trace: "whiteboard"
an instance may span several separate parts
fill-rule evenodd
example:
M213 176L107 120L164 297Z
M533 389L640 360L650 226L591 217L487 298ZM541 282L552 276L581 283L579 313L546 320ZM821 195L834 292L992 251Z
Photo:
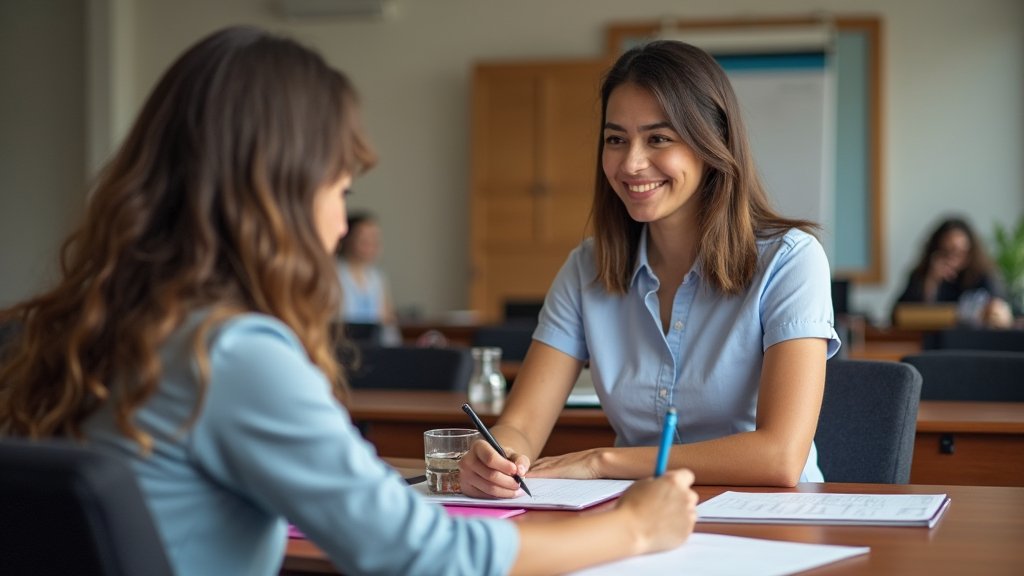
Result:
M756 60L767 60L766 65L753 67L735 63L735 57L721 58L721 63L729 76L739 101L757 167L772 202L779 212L788 217L808 219L820 223L826 231L833 229L833 164L834 153L833 116L830 78L823 54L816 59L821 65L813 66L797 62L790 56L764 58L760 55ZM825 241L826 252L830 252L831 242Z
M663 31L659 37L687 42L708 50L720 64L730 79L739 102L755 162L772 204L784 216L811 220L823 225L822 243L830 259L834 251L835 145L835 113L836 106L834 65L828 53L834 35L828 27L814 26L808 29L693 31Z

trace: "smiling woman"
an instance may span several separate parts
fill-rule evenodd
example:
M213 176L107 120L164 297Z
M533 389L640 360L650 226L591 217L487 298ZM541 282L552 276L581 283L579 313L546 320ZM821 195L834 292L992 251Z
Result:
M722 68L704 51L679 41L657 41L629 50L614 63L601 88L602 115L592 216L595 234L572 252L548 293L534 338L494 432L515 463L510 463L479 442L462 461L464 491L495 497L511 497L515 490L514 473L538 476L639 478L651 475L665 413L674 408L679 415L668 467L693 469L700 483L738 485L793 485L799 481L822 481L812 440L822 397L825 360L836 353L840 344L833 327L829 265L810 222L783 218L772 209L756 171L736 97ZM589 361L596 393L618 439L615 446L536 460L584 363Z

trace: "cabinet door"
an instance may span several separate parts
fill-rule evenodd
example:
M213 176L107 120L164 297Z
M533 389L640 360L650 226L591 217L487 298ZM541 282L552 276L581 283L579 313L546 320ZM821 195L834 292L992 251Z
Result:
M541 101L538 129L538 187L535 207L536 239L555 248L577 245L587 234L586 227L592 203L596 170L600 117L600 79L606 67L603 63L553 64L539 80L539 97Z
M499 320L506 299L542 299L568 252L585 237L593 190L600 119L599 84L606 65L603 61L479 65L474 73L472 164L470 200L472 277L470 290L472 307L488 321Z

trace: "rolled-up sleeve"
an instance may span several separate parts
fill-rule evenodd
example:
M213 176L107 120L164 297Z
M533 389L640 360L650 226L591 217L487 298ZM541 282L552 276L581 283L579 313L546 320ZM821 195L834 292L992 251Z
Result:
M792 231L783 238L774 257L767 262L767 269L764 275L760 303L760 313L764 332L763 341L764 349L782 341L800 338L820 338L828 340L827 357L831 358L839 349L841 343L834 329L834 317L831 299L831 278L828 260L821 246L813 236L797 231Z

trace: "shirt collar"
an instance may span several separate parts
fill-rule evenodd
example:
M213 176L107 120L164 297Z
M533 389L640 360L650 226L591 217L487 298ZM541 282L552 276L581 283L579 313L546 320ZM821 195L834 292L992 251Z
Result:
M638 244L634 270L630 282L631 286L635 286L642 271L648 279L654 280L654 273L650 266L647 253L648 236L647 231L648 227L644 223L640 233L640 240Z
M630 280L630 285L633 286L637 283L642 271L652 282L655 278L655 274L649 263L648 254L648 225L644 224L642 228L636 256L636 262L633 273ZM687 275L693 274L698 278L702 278L702 259L699 253L694 263Z

